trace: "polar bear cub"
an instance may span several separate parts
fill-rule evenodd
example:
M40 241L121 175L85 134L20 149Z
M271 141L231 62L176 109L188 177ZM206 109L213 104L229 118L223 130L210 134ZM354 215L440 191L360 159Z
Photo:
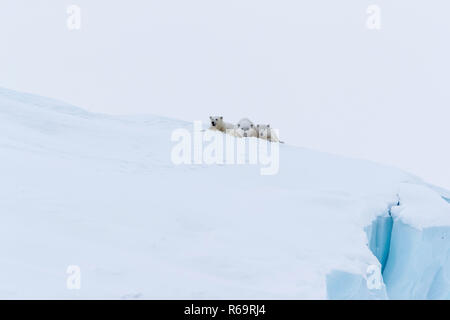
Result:
M284 142L280 141L275 132L270 126L269 124L266 125L262 124L258 124L256 128L258 136L258 138L267 140L273 142L277 142L282 143Z
M212 130L217 130L226 133L228 129L229 130L234 130L235 126L233 124L225 122L223 119L223 116L210 116L210 119L211 125L209 129Z
M243 118L237 123L235 132L236 136L241 137L257 137L257 132L253 123L247 118Z

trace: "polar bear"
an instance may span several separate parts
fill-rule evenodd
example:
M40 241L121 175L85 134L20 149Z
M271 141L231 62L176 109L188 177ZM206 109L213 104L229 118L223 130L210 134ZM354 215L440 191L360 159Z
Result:
M210 119L211 125L209 129L212 130L217 130L226 133L226 132L231 130L232 132L235 128L236 127L232 124L223 121L223 116L210 116Z
M277 136L275 132L270 126L270 124L265 125L263 124L258 124L256 128L258 138L267 140L272 142L276 142L283 143L285 142L280 141Z
M236 136L241 137L257 137L257 132L253 123L247 118L243 118L237 123L235 132Z

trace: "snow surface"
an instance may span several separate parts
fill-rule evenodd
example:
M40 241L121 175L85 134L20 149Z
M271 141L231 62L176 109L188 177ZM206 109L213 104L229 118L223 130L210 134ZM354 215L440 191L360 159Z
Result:
M401 184L399 188L399 193L401 196L399 206L393 208L392 213L393 217L401 220L405 223L418 229L443 226L450 226L450 207L445 197L438 194L424 185L406 184Z
M257 165L173 165L170 157L172 148L171 133L178 128L192 129L191 123L155 116L112 116L89 113L79 108L46 98L0 89L0 240L2 251L0 258L0 298L117 299L327 299L450 298L450 204L443 199L449 194L429 186L416 177L397 169L366 161L345 158L287 145L280 145L280 169L278 175L262 176ZM81 271L81 290L69 290L66 285L69 265L79 266ZM384 283L376 289L368 287L368 269L372 265L383 270Z

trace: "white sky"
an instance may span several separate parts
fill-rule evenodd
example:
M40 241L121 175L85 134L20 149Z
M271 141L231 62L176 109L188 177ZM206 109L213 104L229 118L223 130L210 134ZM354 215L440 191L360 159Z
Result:
M118 114L152 113L188 120L208 119L211 114L222 115L231 122L236 122L242 117L248 117L258 123L269 123L279 129L282 140L292 144L393 165L420 176L430 182L450 189L450 92L449 88L450 66L449 21L450 2L441 0L383 0L377 1L355 0L319 0L311 1L289 0L71 0L2 0L0 4L0 86L57 98L95 112ZM66 25L67 15L66 10L69 4L77 4L82 10L82 30L70 32ZM381 8L381 31L366 29L366 8L375 3Z

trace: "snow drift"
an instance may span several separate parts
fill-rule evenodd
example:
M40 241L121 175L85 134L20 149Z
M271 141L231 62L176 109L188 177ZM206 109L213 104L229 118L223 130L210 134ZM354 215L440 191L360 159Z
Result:
M258 167L250 165L174 165L171 161L171 131L180 128L192 129L190 123L154 116L110 116L92 113L51 99L0 89L0 201L2 254L0 258L0 298L15 299L19 298L202 299L206 298L271 299L361 299L411 298L442 299L450 297L450 206L447 191L429 186L416 177L397 169L366 161L345 158L286 145L280 145L280 166L278 175L260 176ZM68 266L79 266L81 274L80 290L68 290ZM379 269L380 283L371 282Z

